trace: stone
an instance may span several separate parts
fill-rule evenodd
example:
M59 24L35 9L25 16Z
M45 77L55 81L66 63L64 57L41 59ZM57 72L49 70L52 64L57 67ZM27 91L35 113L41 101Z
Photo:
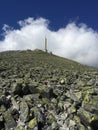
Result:
M30 120L29 124L29 128L35 129L33 128L37 125L37 121L35 117L34 119Z
M28 130L24 128L26 127L20 126L17 127L13 130Z
M68 113L64 112L61 114L60 113L59 119L62 119L60 120L65 121L67 119L68 115Z
M81 92L76 93L71 89L70 88L69 95L70 93L70 98L74 101L79 102L82 95Z
M95 79L90 79L87 83L88 86L93 86L95 83Z
M19 111L19 105L14 98L13 96L11 99L12 107L12 109L17 109L15 110Z
M84 87L86 84L86 82L82 80L78 79L77 82L77 86L80 87Z
M76 124L74 120L70 120L69 122L70 126L75 126Z
M51 126L52 128L52 130L56 130L60 128L59 127L57 123L55 122L53 122Z
M7 130L8 128L8 130L12 128L15 128L17 125L9 110L4 113L3 114L3 115L5 122L5 126Z
M98 100L98 96L97 95L95 96L91 96L91 94L86 94L82 103L82 107L88 111L95 114L98 114L98 109L97 111L98 107L98 103L97 105L98 101L97 98Z
M21 95L22 91L22 86L16 82L12 84L12 93L16 94Z
M4 120L2 113L0 113L0 122L3 122Z
M79 117L82 123L83 124L85 125L83 126L89 126L90 122L91 123L93 115L89 112L85 110L82 108L80 108L77 113L77 114Z
M23 95L26 95L31 93L28 87L28 84L27 86L24 82L22 85L22 89Z
M60 127L59 130L71 130L67 127Z
M22 122L26 122L28 120L29 110L27 103L23 100L20 102L20 116L19 117Z
M97 130L98 128L98 71L96 68L88 67L66 59L56 57L55 55L51 55L42 51L34 51L29 50L25 51L5 52L0 53L0 130Z
M1 106L3 103L5 107L9 108L10 106L10 99L8 98L4 95L2 95L1 98Z
M76 109L73 104L70 108L69 107L67 111L69 114L76 113Z
M34 94L37 93L38 82L29 82L31 83L27 84L28 90L29 88L30 93Z
M71 103L66 101L65 103L64 101L64 109L66 112L68 108L71 107Z
M60 82L61 85L64 85L65 84L65 80L63 78Z
M29 108L31 108L33 106L34 100L32 95L30 94L24 96L23 97Z
M2 113L6 112L6 107L3 105L1 105L0 108L0 113Z

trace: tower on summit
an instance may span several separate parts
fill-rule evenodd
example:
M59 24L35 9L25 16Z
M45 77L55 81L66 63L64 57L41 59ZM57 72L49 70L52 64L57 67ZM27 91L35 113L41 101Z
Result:
M44 51L47 52L47 38L45 36L44 47Z

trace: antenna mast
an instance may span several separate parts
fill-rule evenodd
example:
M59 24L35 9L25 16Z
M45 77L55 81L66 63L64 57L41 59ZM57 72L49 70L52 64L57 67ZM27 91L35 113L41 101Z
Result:
M45 36L45 47L44 45L45 49L44 47L45 52L47 52L47 38Z

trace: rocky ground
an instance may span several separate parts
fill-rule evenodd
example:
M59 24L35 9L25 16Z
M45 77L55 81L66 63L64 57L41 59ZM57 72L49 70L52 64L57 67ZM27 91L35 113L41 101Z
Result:
M27 50L29 51L6 52L0 53L0 130L97 130L98 128L98 70L90 67L84 66L72 61L55 56L51 54L47 54L39 50L33 51Z

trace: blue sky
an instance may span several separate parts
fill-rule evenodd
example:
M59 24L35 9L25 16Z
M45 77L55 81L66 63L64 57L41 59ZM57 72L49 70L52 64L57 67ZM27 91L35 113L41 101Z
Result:
M77 61L83 64L92 66L96 66L98 67L98 18L97 14L98 12L98 1L96 0L0 0L0 51L13 50L19 50L32 49L32 50L37 48L40 49L44 49L44 44L43 46L45 36L47 37L48 43L48 50L53 52L54 54L67 58Z
M35 17L35 18L39 17L43 17L50 20L50 28L53 29L59 29L59 28L64 26L70 21L76 21L79 23L84 23L96 30L98 30L98 19L97 15L98 9L98 0L0 0L0 29L2 29L3 24L7 24L14 27L15 29L18 25L17 26L17 21L25 19L29 17Z

